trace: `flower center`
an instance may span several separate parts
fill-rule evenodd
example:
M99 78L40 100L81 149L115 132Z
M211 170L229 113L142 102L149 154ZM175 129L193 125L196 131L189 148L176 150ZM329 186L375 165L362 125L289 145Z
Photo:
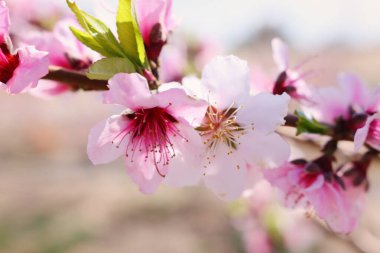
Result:
M19 56L18 54L14 55L11 54L9 50L7 45L4 43L0 45L0 82L4 83L5 84L11 79L16 68L18 67L19 63Z
M129 140L126 151L126 157L130 157L132 163L133 162L133 158L136 152L145 153L145 163L148 159L152 159L158 173L163 177L166 175L159 170L159 165L165 166L169 165L169 160L175 156L175 152L171 138L179 136L187 142L189 141L180 134L180 130L176 126L177 120L164 108L156 107L147 109L143 108L131 113L126 114L125 117L130 120L130 122L125 130L120 133L120 135L115 138L114 143L118 140L118 144L123 141L125 137L129 136Z
M216 151L215 150L219 143L223 143L229 147L230 153L238 148L240 137L246 133L246 128L238 124L236 120L236 116L239 108L235 108L231 107L225 110L221 111L210 105L207 110L205 118L203 124L199 127L195 129L200 133L200 135L205 138L204 144L208 146L210 150Z

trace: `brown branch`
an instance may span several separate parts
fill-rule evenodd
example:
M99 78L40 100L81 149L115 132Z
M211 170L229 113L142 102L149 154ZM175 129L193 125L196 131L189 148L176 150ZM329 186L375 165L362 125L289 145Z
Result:
M96 91L108 90L107 81L99 80L92 80L87 77L83 72L74 71L60 68L50 67L49 72L43 79L47 80L56 81L72 87L73 90Z

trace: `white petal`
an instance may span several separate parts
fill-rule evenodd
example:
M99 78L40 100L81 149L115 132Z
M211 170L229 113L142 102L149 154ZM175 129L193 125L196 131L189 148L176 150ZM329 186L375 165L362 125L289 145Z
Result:
M244 135L240 139L240 144L238 150L242 155L248 163L254 165L255 168L259 167L264 168L273 168L281 165L289 159L290 155L290 146L281 136L276 133L268 134L256 133L254 130Z
M288 48L286 44L281 40L278 38L274 38L272 41L272 45L273 57L275 62L280 70L281 71L285 71L289 66Z
M240 197L242 193L245 189L245 180L247 176L247 165L243 158L239 154L238 152L233 152L232 154L228 155L229 150L226 145L222 144L217 147L217 149L215 153L215 157L211 157L211 162L208 166L205 173L204 180L205 184L220 198L226 200L232 200Z
M194 76L190 76L183 78L182 83L183 86L186 91L189 95L199 99L207 100L209 92L205 86L203 86L202 81L198 78Z
M203 84L209 92L209 101L211 104L219 109L226 109L234 103L239 104L249 95L250 89L250 76L247 62L231 55L226 57L216 57L204 68L202 76L202 82Z
M253 125L255 131L266 133L270 133L276 130L276 128L284 123L284 118L288 111L288 106L290 101L290 97L286 94L278 95L273 95L269 93L261 93L257 95L248 99L238 113L237 118L238 123L249 126Z

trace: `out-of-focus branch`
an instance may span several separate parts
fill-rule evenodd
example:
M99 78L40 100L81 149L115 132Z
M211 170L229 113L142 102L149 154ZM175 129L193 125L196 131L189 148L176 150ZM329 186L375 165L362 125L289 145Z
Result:
M43 79L47 80L56 81L69 86L74 90L95 91L99 91L108 90L107 81L97 80L92 80L88 78L85 74L81 72L64 69L55 67L50 67L49 72Z

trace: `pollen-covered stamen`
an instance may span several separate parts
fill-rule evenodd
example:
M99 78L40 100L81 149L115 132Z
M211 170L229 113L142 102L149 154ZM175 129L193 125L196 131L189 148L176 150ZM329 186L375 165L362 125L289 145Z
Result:
M118 145L128 137L128 142L126 150L126 157L130 158L132 163L136 152L139 152L145 154L145 161L152 159L158 173L163 177L166 175L160 171L159 167L160 165L165 166L169 165L169 160L175 156L175 151L173 145L172 139L178 136L184 140L188 141L180 132L180 131L176 126L177 120L168 112L167 108L156 107L147 109L143 108L131 113L125 114L125 117L130 121L127 127L114 139L113 143Z
M202 125L196 129L200 134L204 139L205 137L204 144L208 146L210 150L215 151L216 147L221 143L227 145L231 153L236 150L239 144L239 139L248 131L250 127L253 129L253 125L251 126L243 126L238 123L236 117L240 107L235 108L232 104L228 109L221 111L216 108L212 106L208 107L204 121Z
M15 70L19 65L20 60L19 59L19 55L17 54L13 55L9 50L7 45L4 43L0 45L0 82L4 83L5 85L13 76L13 74Z

